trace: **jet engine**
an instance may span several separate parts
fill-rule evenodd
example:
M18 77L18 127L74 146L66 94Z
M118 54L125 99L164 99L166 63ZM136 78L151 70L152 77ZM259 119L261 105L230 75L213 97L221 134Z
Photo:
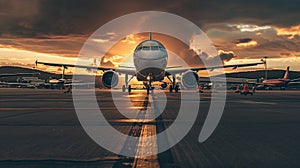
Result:
M113 71L107 71L103 74L102 78L102 82L104 86L108 88L112 88L116 86L117 85L119 81L119 77L118 74Z
M198 87L198 83L199 77L197 73L193 71L190 70L186 72L182 75L181 81L184 87L188 89L198 88L196 87Z

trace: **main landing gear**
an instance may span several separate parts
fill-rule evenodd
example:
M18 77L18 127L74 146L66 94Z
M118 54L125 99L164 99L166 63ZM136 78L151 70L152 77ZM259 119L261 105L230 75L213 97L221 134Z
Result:
M177 93L179 92L179 85L177 84L175 84L175 88L173 85L170 85L169 90L170 94L171 92L172 94L173 90Z
M171 83L169 88L169 92L172 93L173 91L174 90L177 94L179 91L179 86L176 82L175 76L172 76L172 80L168 75L167 77L170 81Z
M122 92L126 92L126 87L129 94L130 93L132 89L131 85L128 85L128 83L132 80L134 76L131 76L130 80L129 78L128 80L128 76L126 73L125 78L125 85L122 86Z
M131 85L127 85L129 86L127 88L124 84L122 87L122 92L126 92L126 87L129 94L130 93L132 88L131 89Z

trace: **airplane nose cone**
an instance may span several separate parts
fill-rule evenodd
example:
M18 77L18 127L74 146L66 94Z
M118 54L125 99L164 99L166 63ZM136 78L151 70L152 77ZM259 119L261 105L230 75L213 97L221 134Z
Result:
M156 60L160 59L167 58L167 53L166 49L160 42L153 40L146 40L139 44L135 50L134 53L135 58L147 60Z

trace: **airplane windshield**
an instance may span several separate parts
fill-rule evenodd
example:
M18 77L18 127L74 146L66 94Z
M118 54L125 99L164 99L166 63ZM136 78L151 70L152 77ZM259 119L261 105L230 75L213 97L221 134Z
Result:
M144 41L146 42L142 42L136 49L136 51L157 51L159 50L164 51L166 50L163 45L158 42L152 41Z
M150 50L150 46L143 46L143 50Z
M142 46L141 46L137 48L137 52L138 51L142 49Z
M151 50L158 50L160 48L157 46L151 46Z

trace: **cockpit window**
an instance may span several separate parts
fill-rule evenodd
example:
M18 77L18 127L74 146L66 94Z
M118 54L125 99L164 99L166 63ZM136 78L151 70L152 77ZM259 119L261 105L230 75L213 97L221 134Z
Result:
M158 50L160 48L157 46L151 46L151 50Z
M142 48L142 46L139 46L137 49L137 51L141 50Z
M150 50L150 46L143 46L143 50Z

